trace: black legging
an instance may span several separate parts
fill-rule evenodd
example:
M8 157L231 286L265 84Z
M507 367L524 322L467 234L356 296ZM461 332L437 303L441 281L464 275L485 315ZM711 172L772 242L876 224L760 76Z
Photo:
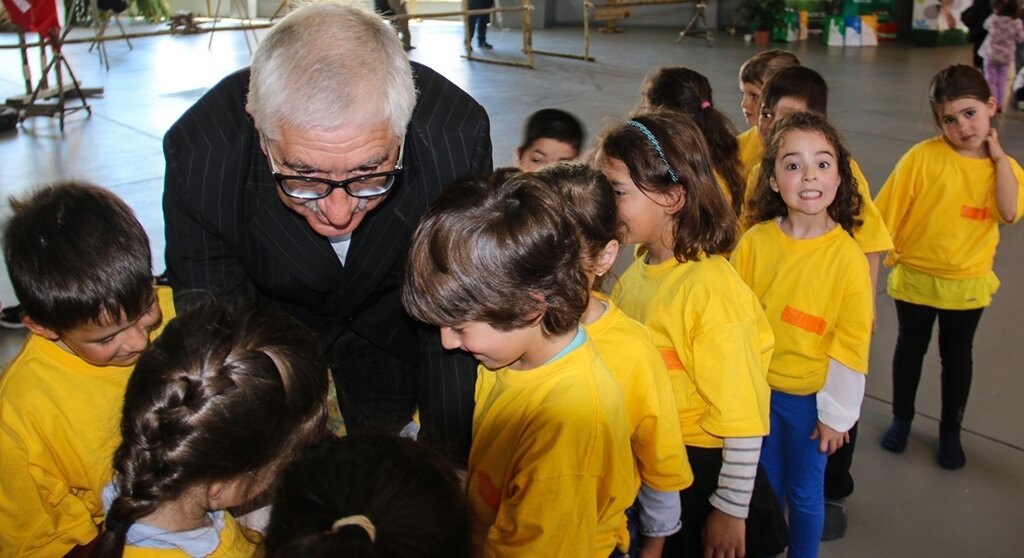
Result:
M895 304L898 318L898 337L893 359L893 415L898 419L911 422L915 413L915 399L922 371L922 363L931 338L933 325L937 316L939 324L939 348L941 364L941 403L940 432L959 432L970 389L972 377L972 352L973 340L983 309L959 310L945 310L896 300Z

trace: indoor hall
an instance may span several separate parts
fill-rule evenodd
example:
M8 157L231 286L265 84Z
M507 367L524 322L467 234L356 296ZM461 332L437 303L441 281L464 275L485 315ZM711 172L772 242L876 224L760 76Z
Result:
M1017 324L1024 311L1024 228L1005 227L995 267L1003 285L983 317L975 342L974 386L963 425L968 465L960 471L941 470L934 460L938 437L939 373L935 340L927 357L910 444L902 456L883 451L877 442L889 422L890 368L896 328L894 305L884 292L884 270L879 282L877 327L872 345L871 364L853 473L858 487L849 499L849 531L844 539L821 544L822 557L892 556L897 557L1016 556L1024 543L1024 424L1017 402L1024 392L1024 378L1018 372L1024 349ZM241 32L217 32L210 43L210 34L134 38L131 51L123 41L108 41L109 71L87 43L65 46L66 55L83 86L104 88L104 95L88 99L93 113L69 114L62 134L55 118L31 117L15 131L0 135L0 192L3 198L59 178L81 178L110 188L134 208L152 240L155 272L163 271L162 183L164 168L160 138L176 118L222 77L247 64L251 53ZM679 29L630 27L617 34L592 34L590 49L594 62L537 55L534 70L463 60L462 27L453 23L414 22L412 60L431 66L474 96L489 112L495 166L511 165L526 116L543 107L563 108L577 115L586 124L588 142L608 123L620 122L634 104L645 73L662 64L682 64L706 74L715 89L714 104L742 124L737 76L740 64L757 51L752 44L717 30L712 48L696 37L676 42ZM939 133L927 102L927 84L936 71L952 63L971 63L968 46L925 48L897 42L862 48L827 47L814 40L789 44L802 61L822 74L830 86L830 113L876 193L901 155L916 142ZM584 36L578 27L535 29L533 47L548 51L582 53ZM0 49L0 96L5 98L25 93L18 50ZM1009 155L1024 158L1024 113L1010 111L994 121ZM492 28L487 38L495 48L477 56L523 60L520 30ZM20 346L22 332L0 332L3 360L9 359ZM13 295L5 273L0 274L0 301L10 305ZM2 44L16 44L16 34L3 33Z

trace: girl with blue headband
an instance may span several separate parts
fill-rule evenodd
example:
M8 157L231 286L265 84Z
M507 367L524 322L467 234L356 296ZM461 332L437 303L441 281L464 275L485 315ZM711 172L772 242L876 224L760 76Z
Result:
M646 112L605 133L599 141L596 164L616 190L618 216L624 243L637 244L636 257L613 290L612 300L628 315L646 325L668 369L678 408L682 437L694 475L693 485L680 493L684 522L681 532L667 538L663 556L703 556L706 549L726 555L775 555L785 547L786 529L770 487L758 464L762 437L768 433L769 389L766 378L775 340L757 298L723 257L733 248L738 235L736 218L713 175L708 147L697 125L686 115L664 111Z

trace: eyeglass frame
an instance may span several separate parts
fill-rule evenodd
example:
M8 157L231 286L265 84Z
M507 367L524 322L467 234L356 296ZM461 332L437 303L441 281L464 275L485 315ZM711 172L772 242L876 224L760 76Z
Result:
M275 162L272 157L261 134L264 143L266 155L271 167L271 174L276 184L285 195L293 199L308 201L314 201L326 198L338 188L342 189L348 196L359 199L371 199L380 197L389 193L394 185L395 179L404 172L404 156L405 136L401 138L396 166L392 170L361 175L339 181L322 178L294 175L287 175L277 172ZM293 194L284 184L284 180L296 180L307 183L318 183L325 184L329 187L324 194L313 197ZM354 193L348 188L350 184L357 183L371 179L390 176L391 180L386 189L381 192L365 195Z

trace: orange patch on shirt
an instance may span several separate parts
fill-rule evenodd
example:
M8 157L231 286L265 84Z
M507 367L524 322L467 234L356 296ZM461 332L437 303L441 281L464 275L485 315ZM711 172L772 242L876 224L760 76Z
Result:
M961 216L968 219L977 220L986 220L989 216L989 209L985 207L974 207L966 205L963 205L961 209Z
M806 331L820 336L824 334L827 326L827 321L819 317L807 313L787 305L782 312L781 319L783 322L788 323Z
M478 488L482 499L487 506L495 512L497 512L501 501L501 489L495 485L489 473L485 471L480 471L478 477Z
M673 349L669 349L658 349L668 370L685 370L685 367L678 355Z

